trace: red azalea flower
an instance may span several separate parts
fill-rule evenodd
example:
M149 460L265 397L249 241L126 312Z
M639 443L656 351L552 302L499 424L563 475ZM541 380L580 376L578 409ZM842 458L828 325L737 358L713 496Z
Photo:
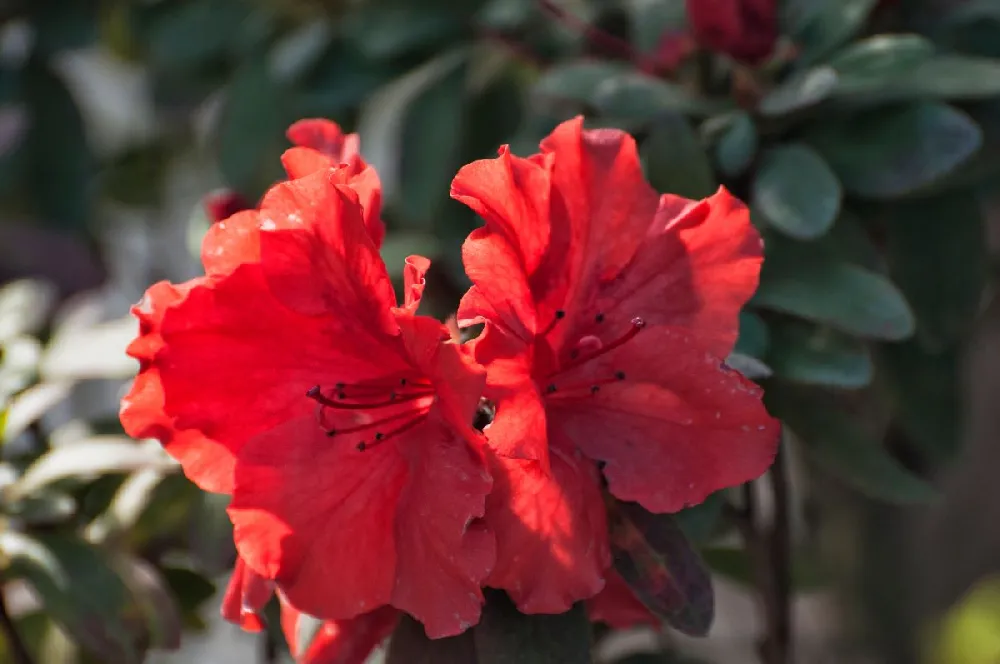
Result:
M264 622L260 612L270 599L274 591L274 583L248 568L242 559L238 558L223 598L221 612L224 619L239 625L246 631L259 632L264 628Z
M689 25L697 41L708 48L727 54L740 61L755 65L770 56L774 49L778 36L778 14L775 0L687 0L686 8Z
M560 612L601 590L609 563L606 516L601 493L601 471L612 494L656 512L673 512L702 501L709 493L759 476L771 464L778 440L778 423L766 414L758 387L724 364L737 336L738 311L756 289L762 256L760 238L750 224L747 208L724 190L699 203L671 195L658 196L643 178L633 139L617 130L584 131L581 118L563 124L541 143L542 153L523 160L502 147L499 158L464 166L452 184L452 196L473 208L487 223L470 235L463 248L464 264L473 284L458 309L460 325L486 321L484 332L474 343L475 356L488 370L487 396L496 403L495 419L485 432L493 452L494 489L487 501L487 522L497 535L498 561L486 584L506 589L524 612Z
M482 599L480 586L493 561L493 537L473 521L482 515L490 486L479 435L471 426L485 377L450 340L446 327L416 313L428 260L412 256L406 268L406 302L400 307L366 222L373 215L363 208L365 174L342 168L322 170L271 188L257 211L245 211L210 228L202 250L207 275L179 286L163 283L153 286L133 312L140 318L140 336L128 349L141 362L140 374L123 402L122 422L131 436L159 438L193 481L208 490L234 494L230 508L238 551L250 570L276 582L293 606L322 618L347 619L390 604L423 620L430 635L456 634L477 620Z
M391 607L385 607L349 620L327 621L321 624L315 632L307 648L303 651L298 644L307 626L301 622L302 614L285 601L281 601L281 625L292 655L299 664L364 664L368 657L392 632L399 620L399 612Z

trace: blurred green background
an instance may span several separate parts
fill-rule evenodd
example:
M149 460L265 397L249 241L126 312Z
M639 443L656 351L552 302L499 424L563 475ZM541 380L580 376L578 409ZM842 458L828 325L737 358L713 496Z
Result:
M285 657L280 632L249 636L217 619L219 595L235 557L224 499L195 490L152 441L129 441L117 421L118 401L137 366L122 353L136 329L126 311L156 279L184 280L199 274L198 245L209 223L201 204L206 193L227 187L253 202L279 177L285 127L301 117L327 117L360 134L363 154L382 176L389 230L383 253L395 277L409 252L434 259L424 311L445 318L467 286L458 249L478 219L448 196L450 180L462 163L491 156L503 142L524 156L560 121L583 112L589 125L625 128L637 137L647 176L657 189L700 199L724 184L749 204L767 245L760 290L744 312L734 365L765 385L769 409L786 423L786 488L765 480L748 487L760 534L781 523L791 541L786 576L796 661L983 664L1000 662L1000 604L992 575L1000 570L1000 313L993 299L1000 206L1000 2L993 0L756 0L777 28L767 56L749 61L733 45L741 36L711 34L694 25L680 0L3 0L0 4L0 356L0 562L6 610L37 662L272 662ZM719 495L684 517L715 575L719 617L709 638L697 641L668 632L603 633L597 652L604 662L756 662L759 639L782 620L760 600L776 593L721 508L730 495Z

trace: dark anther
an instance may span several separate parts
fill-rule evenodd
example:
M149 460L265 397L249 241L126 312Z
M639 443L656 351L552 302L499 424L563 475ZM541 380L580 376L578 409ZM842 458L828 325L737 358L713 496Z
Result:
M558 390L556 386L553 382L553 384L549 384L546 388L546 392L549 393L554 393Z
M357 450L362 452L365 451L366 447L367 447L365 442L364 441L360 442L356 445Z
M391 401L396 399L397 397L397 395L395 391L391 391L389 395L389 400Z
M335 429L331 429L327 431L326 432L326 436L331 437L335 436L337 432Z
M565 311L560 309L561 310L556 310L554 314L556 319L561 319L565 317L566 313Z
M600 386L598 385L592 385L590 389L591 394L595 394L599 392L600 390Z
M306 392L306 396L310 398L315 398L321 394L321 390L319 385L315 385Z
M342 392L338 392L337 397L337 399L343 400L347 398L346 395L346 393Z
M375 441L381 441L384 437L383 433L379 432L376 432L374 436Z
M602 323L605 319L605 315L602 313L598 313L595 317L596 324L597 323Z
M407 383L407 379L405 378L401 378L400 380L400 384L401 386L405 386Z
M615 376L617 380L622 381L626 379L626 374L622 371L615 371Z
M337 382L339 383L336 383L335 387L338 391L343 390L346 386L346 384L342 382Z

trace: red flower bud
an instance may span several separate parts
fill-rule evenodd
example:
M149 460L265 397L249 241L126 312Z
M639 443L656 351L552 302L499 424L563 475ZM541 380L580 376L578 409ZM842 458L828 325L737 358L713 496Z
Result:
M777 40L777 10L775 0L686 0L686 8L690 27L697 41L704 47L727 54L737 60L751 64L756 64L770 56Z

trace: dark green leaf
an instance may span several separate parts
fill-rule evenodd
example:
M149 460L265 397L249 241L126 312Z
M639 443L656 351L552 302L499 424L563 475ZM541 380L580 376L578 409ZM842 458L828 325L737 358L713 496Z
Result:
M461 35L464 28L461 15L450 8L439 8L413 4L398 4L393 7L381 3L365 5L360 11L352 13L343 30L357 51L369 59L384 60L395 58L417 49L436 45L440 46L448 42L450 38Z
M744 172L753 160L758 147L758 133L752 117L744 111L740 111L734 114L727 127L718 140L715 147L715 158L721 173L728 177L735 177Z
M204 604L215 596L216 588L212 582L195 572L188 569L171 567L163 567L160 571L173 596L176 600L183 616L185 627L193 629L203 628L204 624L199 616Z
M295 103L296 117L335 117L355 108L392 76L395 69L371 61L362 57L338 40L331 44L297 86Z
M951 50L988 57L1000 57L1000 7L992 0L967 0L950 8L939 25L940 31L935 33L936 40Z
M828 124L812 133L810 139L838 175L846 190L852 193L873 198L894 198L916 191L950 172L971 156L982 144L981 130L966 114L943 104L927 102L902 106L861 114L848 121Z
M450 202L448 195L451 180L460 166L466 99L465 91L467 70L466 66L457 66L430 85L411 101L405 117L401 158L400 197L398 201L398 211L411 225L430 230L439 216L442 207Z
M723 509L726 502L723 490L709 495L703 502L697 505L683 509L674 515L677 523L684 532L687 537L695 541L702 541L707 539L714 533L721 518Z
M35 48L39 53L49 56L67 49L81 49L91 45L98 38L98 17L100 13L99 1L91 0L49 0L28 4L29 18L35 33Z
M771 413L781 419L801 440L806 450L816 463L859 491L873 498L900 504L925 502L936 497L937 493L930 485L905 469L884 449L880 442L867 434L849 415L832 404L813 398L800 387L788 384L773 383L767 386L765 400Z
M677 85L635 71L631 71L605 80L596 87L590 101L594 108L607 117L639 124L650 122L668 112L692 114L710 114L722 109L719 105L692 97L688 91Z
M101 552L82 541L61 535L40 535L33 537L11 531L0 534L0 550L9 562L8 575L12 578L23 578L36 590L44 606L45 612L64 627L81 645L104 661L126 664L141 662L128 621L134 617L129 590L105 559Z
M917 65L929 59L934 53L934 44L923 36L912 34L882 34L855 42L838 53L826 63L841 75L841 86L856 78L876 80L883 82L891 80L895 76L908 73Z
M636 504L609 501L609 528L614 567L643 604L673 627L686 634L700 636L708 632L714 617L714 594L710 578L699 556L673 517L666 514L651 514Z
M890 340L905 339L913 334L915 327L914 317L904 297L888 279L875 272L847 262L808 243L801 243L770 235L765 241L765 257L760 286L752 301L757 305L822 323L856 336Z
M883 258L880 250L873 241L867 228L856 215L842 209L841 214L830 231L823 239L834 252L848 261L869 269L876 269L883 264Z
M816 152L804 145L792 144L774 148L765 154L752 185L752 206L776 229L796 239L807 240L817 238L828 231L837 217L840 209L842 193L839 181L828 165Z
M504 592L488 590L481 621L473 630L473 634L478 664L590 664L590 625L583 605L578 603L566 613L554 615L527 615L520 613Z
M873 375L873 365L867 346L862 342L827 328L818 328L801 322L790 321L771 326L772 340L771 349L766 359L776 376L796 382L850 389L864 387L870 383Z
M575 102L579 104L585 104L590 102L599 86L606 81L616 79L629 71L628 67L622 63L606 61L579 61L559 64L547 69L534 85L532 93L541 99Z
M917 318L917 338L928 349L948 347L968 334L979 310L988 270L986 231L982 203L974 191L960 191L953 194L899 204L893 208L890 222L887 226L887 244L890 273L912 306Z
M227 183L250 200L255 200L265 188L281 177L280 155L288 145L284 135L287 122L287 114L281 103L286 93L271 76L264 60L260 58L246 62L237 72L228 89L219 132L219 164Z
M237 27L246 19L249 13L248 5L238 0L198 0L194 2L172 3L151 22L146 38L149 60L153 67L173 71L186 71L196 69L223 56L234 42Z
M654 52L659 45L661 41L666 35L682 33L686 31L687 23L684 3L678 2L664 2L660 0L637 0L628 3L630 20L630 33L632 37L632 42L638 51L645 53Z
M45 221L67 228L81 229L90 218L95 192L95 162L85 134L83 121L75 102L62 80L46 64L32 59L28 64L24 81L24 97L32 120L24 146L28 159L28 179L34 202Z
M764 358L769 346L769 332L766 323L756 314L750 311L745 310L740 312L739 319L739 336L735 347L735 351L760 359Z
M471 629L455 637L436 639L428 639L421 623L404 614L390 639L387 655L385 660L386 664L477 664L476 647Z
M802 50L800 62L806 65L817 62L857 34L864 26L869 14L877 4L877 0L820 0L819 6L809 0L793 0L793 5L810 4L817 8L799 12L800 19L793 35Z
M197 492L198 501L194 510L190 513L191 531L191 540L190 547L192 555L198 562L200 567L211 573L218 574L229 568L236 555L232 539L233 531L232 524L227 515L226 509L230 500L229 496L204 492Z
M813 106L828 97L838 88L838 73L830 67L822 66L795 75L768 93L760 102L758 108L759 112L766 116L781 116Z
M963 407L962 365L963 359L962 347L956 346L935 352L926 351L914 340L899 344L885 344L879 352L879 367L893 400L896 422L931 464L938 465L951 461L960 450Z
M114 561L114 568L118 572L130 591L144 619L148 639L144 639L150 647L164 649L175 649L180 647L183 626L180 608L157 569L144 560L120 554Z
M5 506L5 512L22 520L26 523L33 526L42 526L65 522L76 513L76 502L72 496L66 493L52 490L39 490L23 498Z
M661 193L670 193L697 200L712 195L718 186L707 154L697 134L684 116L676 113L667 113L655 121L648 136L642 144L641 153L645 166L647 178L654 188Z

